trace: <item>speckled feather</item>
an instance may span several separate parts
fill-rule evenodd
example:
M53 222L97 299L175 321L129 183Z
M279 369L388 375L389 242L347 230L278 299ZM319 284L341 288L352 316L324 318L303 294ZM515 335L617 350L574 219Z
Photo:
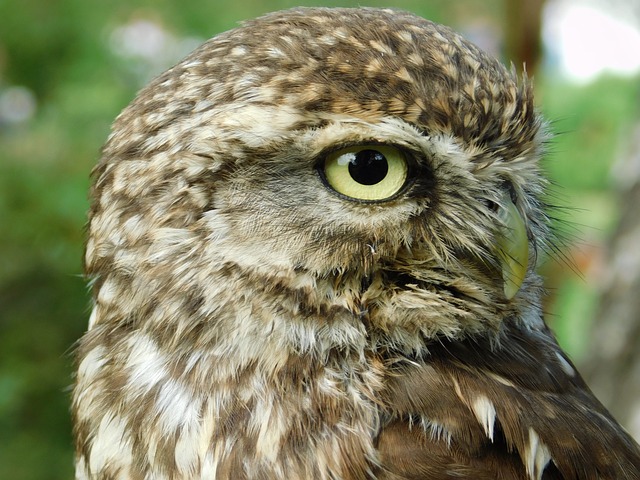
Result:
M537 166L547 134L533 103L531 87L451 30L403 12L373 9L297 9L267 15L214 38L148 85L117 119L94 173L85 263L95 297L89 328L78 349L78 373L73 397L78 479L269 479L485 479L639 479L640 451L635 443L595 399L545 326L540 309L541 281L534 271L537 254L551 244L542 197L546 183ZM349 201L327 188L315 168L330 150L365 143L392 144L409 153L417 168L408 186L391 200L376 203ZM525 221L530 243L529 272L516 297L506 299L494 246L500 229L495 209L507 191Z

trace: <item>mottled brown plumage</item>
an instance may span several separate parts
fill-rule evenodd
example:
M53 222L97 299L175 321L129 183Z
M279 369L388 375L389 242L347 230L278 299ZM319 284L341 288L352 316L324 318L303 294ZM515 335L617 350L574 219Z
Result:
M274 479L640 479L640 449L591 394L544 324L540 307L541 281L534 271L537 255L551 244L542 197L546 185L537 165L547 133L533 106L531 87L450 30L403 12L372 9L295 9L266 16L215 37L145 88L117 119L94 175L85 268L95 294L90 326L79 347L77 380L73 398L78 479Z

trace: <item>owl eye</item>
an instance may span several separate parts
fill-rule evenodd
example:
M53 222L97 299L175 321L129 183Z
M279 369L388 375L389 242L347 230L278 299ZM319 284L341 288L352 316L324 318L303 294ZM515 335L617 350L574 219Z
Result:
M406 182L408 169L405 155L398 149L392 146L376 145L360 145L349 147L333 152L327 156L321 171L329 186L340 194L354 199L366 201L379 201L388 199L400 191Z

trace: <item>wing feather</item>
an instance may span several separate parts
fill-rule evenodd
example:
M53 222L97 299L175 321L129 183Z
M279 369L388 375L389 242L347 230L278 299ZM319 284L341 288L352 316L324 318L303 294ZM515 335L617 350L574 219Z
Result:
M512 325L505 329L499 343L483 337L460 341L443 340L433 344L427 359L394 360L394 372L388 379L385 397L389 418L378 439L378 448L388 478L443 478L576 479L640 479L640 448L594 396L560 348L548 328L538 330Z

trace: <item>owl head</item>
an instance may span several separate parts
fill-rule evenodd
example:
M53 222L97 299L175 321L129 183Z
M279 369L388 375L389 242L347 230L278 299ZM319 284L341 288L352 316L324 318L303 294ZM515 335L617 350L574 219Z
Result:
M399 11L366 9L296 9L263 17L214 38L148 85L117 119L95 172L86 259L87 272L93 281L98 317L125 316L132 322L182 323L166 311L168 304L203 317L235 298L224 290L242 292L245 284L284 295L286 308L349 312L400 346L419 344L418 337L461 336L488 329L499 332L502 319L535 309L540 283L533 272L537 253L549 237L540 197L545 185L537 164L547 132L534 107L530 85L450 29Z

